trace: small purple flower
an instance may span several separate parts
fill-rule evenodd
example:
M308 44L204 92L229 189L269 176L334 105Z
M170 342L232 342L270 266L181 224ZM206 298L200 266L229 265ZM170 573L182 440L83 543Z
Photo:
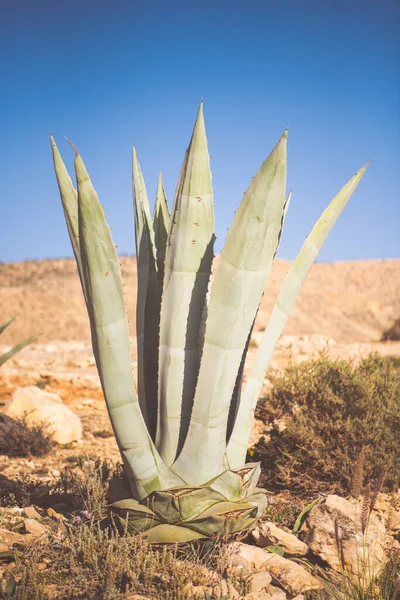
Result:
M273 503L274 505L275 501L273 497L268 497L268 504L272 505Z
M83 511L80 512L80 513L85 519L90 520L92 518L92 514L89 511L85 510Z
M81 520L82 520L80 516L76 516L72 519L71 524L74 525L81 522Z

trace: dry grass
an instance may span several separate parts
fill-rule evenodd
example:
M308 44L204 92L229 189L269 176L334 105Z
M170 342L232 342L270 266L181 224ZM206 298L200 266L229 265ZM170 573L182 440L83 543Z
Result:
M18 499L14 492L9 492L7 497L3 494L1 505L34 505L38 508L56 507L61 512L55 516L42 511L42 521L48 532L45 538L39 540L12 556L3 557L6 562L15 558L15 566L8 570L1 581L0 600L127 600L132 594L141 594L155 599L178 600L189 598L188 586L203 586L210 594L210 598L222 598L222 593L218 593L218 587L225 574L228 563L226 550L229 539L216 539L184 545L180 547L164 546L157 547L148 545L143 538L118 531L107 509L107 490L110 479L121 476L121 467L113 468L106 463L88 461L80 465L78 475L67 469L51 487L36 489L32 481L20 481ZM22 527L22 520L15 522L8 527L20 532ZM6 592L7 585L12 592L7 597ZM245 593L244 583L239 583ZM4 518L1 526L6 526Z

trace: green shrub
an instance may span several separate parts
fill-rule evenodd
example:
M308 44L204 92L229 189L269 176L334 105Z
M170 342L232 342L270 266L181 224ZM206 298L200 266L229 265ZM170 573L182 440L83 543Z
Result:
M273 386L267 397L260 402L255 416L273 426L269 443L263 437L251 452L253 460L262 460L262 484L268 488L287 489L301 493L324 492L345 494L349 492L352 474L363 447L365 454L364 472L366 480L372 483L386 471L385 488L390 489L399 483L400 463L400 373L391 359L372 356L356 364L342 360L330 361L325 354L318 359L291 366L283 372L270 376ZM283 418L287 427L279 432Z
M399 341L400 339L400 318L397 318L390 328L384 331L382 336L381 341Z

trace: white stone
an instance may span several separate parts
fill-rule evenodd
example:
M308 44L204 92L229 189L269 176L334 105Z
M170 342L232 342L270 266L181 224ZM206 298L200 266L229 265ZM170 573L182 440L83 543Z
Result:
M24 520L24 526L27 532L32 534L32 535L36 537L40 537L46 533L46 529L44 525L32 518L28 518Z
M322 589L320 582L314 577L303 567L297 563L261 548L238 542L234 542L229 545L232 555L246 560L252 568L254 572L268 572L272 577L276 581L293 597L305 591Z
M272 585L271 584L268 591L270 595L273 600L285 600L287 599L287 595L284 590L276 586Z
M18 387L13 393L10 400L5 408L5 412L8 416L16 418L26 418L27 426L46 425L55 442L62 445L81 440L82 436L82 425L79 417L70 410L62 401L60 397L55 394L47 392L35 386L30 386L26 387Z
M303 556L308 553L308 546L294 535L285 531L274 524L270 522L264 522L252 531L252 536L256 545L260 547L264 547L276 545L282 547L287 554Z
M267 589L272 580L272 578L270 574L266 572L259 572L254 574L249 577L249 592L259 592Z
M367 583L380 572L385 563L386 558L385 554L386 536L385 526L374 513L370 515L366 529L363 534L361 525L362 501L352 502L336 495L330 495L321 503L313 507L304 520L300 535L303 541L307 543L312 552L326 562L334 569L340 572L343 568L349 577L358 583L360 575ZM339 537L340 549L338 547L335 531L335 521Z

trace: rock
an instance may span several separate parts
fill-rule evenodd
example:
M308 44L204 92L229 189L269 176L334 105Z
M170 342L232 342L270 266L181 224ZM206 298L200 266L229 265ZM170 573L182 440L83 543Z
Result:
M358 582L361 575L366 584L380 572L386 561L385 553L386 537L385 526L373 512L370 516L366 530L363 535L361 525L362 502L352 502L336 495L330 495L321 503L313 507L306 517L301 530L301 537L308 545L312 552L326 562L335 570L340 572L343 568L347 574L354 582ZM338 550L335 530L335 521L339 538L340 547Z
M0 541L0 553L4 552L8 552L10 548L9 544L3 541Z
M0 507L0 513L3 513L9 515L21 515L23 512L23 508L17 507ZM3 489L3 485L5 483L1 480L2 487ZM14 488L9 488L12 489Z
M243 577L250 576L253 572L251 567L248 561L244 558L238 555L235 555L230 558L230 565L227 570L228 574L232 577Z
M33 535L24 535L14 532L8 530L0 527L0 541L6 544L11 547L15 545L25 545L29 543L33 539Z
M400 511L396 510L393 510L389 513L387 521L388 524L388 528L393 531L399 531L400 529Z
M31 519L41 519L41 515L38 512L33 506L28 506L30 507L25 507L23 510L23 512L25 516Z
M211 587L207 586L199 585L195 585L190 582L183 587L182 590L185 598L196 600L202 600L207 596L205 595L211 596L213 592Z
M8 416L16 418L26 417L27 426L43 425L47 425L49 431L52 435L54 440L59 444L68 444L74 441L79 441L82 437L82 425L79 417L75 414L64 404L59 396L42 390L36 386L30 386L26 387L18 387L13 393L10 400L6 406L5 411Z
M39 537L45 534L46 533L46 529L43 524L40 523L34 519L29 518L24 520L24 526L27 532L30 533L35 537Z
M58 521L62 521L66 520L66 517L62 514L57 512L57 511L50 507L50 508L47 509L47 512L48 516Z
M266 572L259 572L250 576L248 580L249 584L249 592L259 592L268 589L269 584L271 583L272 579L270 574Z
M222 579L219 583L212 588L212 596L215 598L228 598L231 600L239 600L239 595L236 589L229 583L226 580Z
M271 585L268 590L268 591L270 595L273 600L286 600L287 596L284 590L283 589L273 585Z
M236 589L229 583L225 579L221 579L217 573L203 566L202 571L203 575L209 580L208 585L196 585L190 582L185 585L182 590L185 598L196 600L204 600L207 594L212 598L229 598L229 600L239 600L239 595Z
M396 503L396 496L391 497L389 494L380 493L375 502L373 512L377 514L385 524L387 530L396 532L396 531L400 530L400 511L396 505L398 504L398 499Z
M381 512L388 512L391 510L392 506L388 494L379 494L375 502L374 506L374 510Z
M271 596L268 592L264 591L261 591L257 592L251 592L247 594L243 597L244 599L245 600L272 600ZM285 598L286 600L286 596L285 594Z
M276 545L284 548L285 552L290 555L296 555L303 556L308 553L308 546L294 535L283 530L278 527L273 523L269 522L263 522L259 527L255 528L252 532L253 539L256 545L260 547L264 547Z
M232 542L229 547L233 554L247 560L254 572L268 572L291 596L295 596L305 591L321 589L323 587L318 580L309 573L304 567L277 554L258 547L252 546L238 542Z

